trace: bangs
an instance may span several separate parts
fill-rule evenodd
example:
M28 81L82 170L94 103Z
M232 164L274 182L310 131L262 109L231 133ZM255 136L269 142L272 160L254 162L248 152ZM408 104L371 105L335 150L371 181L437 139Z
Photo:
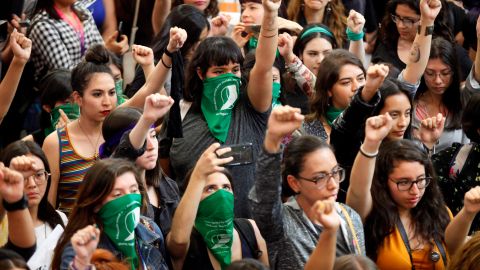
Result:
M202 42L197 49L200 53L203 59L202 63L206 63L205 69L211 66L220 66L227 65L231 62L232 63L239 63L242 67L244 58L239 48L231 38L223 37L209 37Z

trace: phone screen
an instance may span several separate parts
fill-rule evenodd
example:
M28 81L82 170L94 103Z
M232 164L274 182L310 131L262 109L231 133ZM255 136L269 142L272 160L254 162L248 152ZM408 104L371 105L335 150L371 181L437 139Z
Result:
M244 143L246 144L230 145L225 145L221 148L230 147L231 151L222 155L221 158L226 158L232 156L233 160L225 165L233 166L244 165L253 163L253 147L252 143Z

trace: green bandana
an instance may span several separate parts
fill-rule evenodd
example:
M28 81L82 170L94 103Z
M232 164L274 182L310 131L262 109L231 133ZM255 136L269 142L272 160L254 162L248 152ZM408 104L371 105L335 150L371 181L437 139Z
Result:
M234 198L233 194L225 190L221 189L202 200L199 205L197 215L195 221L195 227L202 236L208 248L221 265L221 269L225 269L231 262L231 249L233 242L233 231L234 209Z
M119 79L115 81L115 89L117 97L117 105L120 105L124 103L127 99L127 98L123 93L123 79Z
M51 132L55 131L55 128L60 118L60 111L58 110L62 109L69 119L69 120L73 120L78 119L80 115L80 111L79 106L75 103L66 103L61 105L54 108L51 112L51 125L50 127L45 129L45 136L48 136Z
M231 73L227 73L212 78L208 78L203 81L203 86L204 86L201 103L201 108L208 125L209 130L212 132L213 136L223 143L226 141L228 131L231 121L232 110L238 99L240 86L241 82L239 77Z
M103 231L113 243L116 248L122 252L128 259L131 265L131 269L137 269L139 262L135 247L135 229L139 222L140 217L141 195L132 193L134 194L128 194L113 200L105 204L101 209L98 214L103 222Z
M332 106L329 106L327 109L326 116L328 125L331 126L332 126L333 122L343 111L343 109L338 109Z
M278 106L282 105L280 101L279 101L281 90L281 84L277 82L273 82L272 89L272 109Z
M251 51L252 50L257 48L258 43L258 39L254 37L251 37L248 42L247 48L247 52Z

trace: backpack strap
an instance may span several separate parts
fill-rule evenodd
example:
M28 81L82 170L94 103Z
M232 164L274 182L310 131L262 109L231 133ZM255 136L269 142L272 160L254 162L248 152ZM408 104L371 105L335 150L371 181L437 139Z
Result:
M251 252L255 259L259 259L262 256L263 252L259 249L257 240L256 238L254 229L251 223L248 219L240 218L235 218L234 221L234 227L237 231L239 234L240 238L246 241L246 243L251 251Z

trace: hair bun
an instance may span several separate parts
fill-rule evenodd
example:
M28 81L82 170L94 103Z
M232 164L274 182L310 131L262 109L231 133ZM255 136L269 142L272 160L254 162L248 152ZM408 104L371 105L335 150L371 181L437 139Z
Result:
M85 60L86 62L90 62L99 65L104 64L108 64L109 62L109 53L103 44L95 44L91 46L90 46L88 50L86 51L85 56Z

